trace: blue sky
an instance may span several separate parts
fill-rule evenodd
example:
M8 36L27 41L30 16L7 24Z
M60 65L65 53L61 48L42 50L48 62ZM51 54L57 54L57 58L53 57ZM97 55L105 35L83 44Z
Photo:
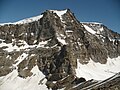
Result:
M54 9L60 9L58 10L69 8L75 15L79 21L86 22L100 22L107 26L114 31L120 33L120 0L0 0L0 23L14 22L22 19L27 18L38 15L45 11L45 10Z

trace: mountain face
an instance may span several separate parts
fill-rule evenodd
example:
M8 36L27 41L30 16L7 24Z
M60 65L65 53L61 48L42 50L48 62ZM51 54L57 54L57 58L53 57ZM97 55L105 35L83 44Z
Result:
M94 90L119 90L120 88L120 48L120 34L116 33L109 29L101 23L83 22L79 22L75 17L73 13L69 10L56 11L58 10L48 10L38 16L26 19L13 23L0 24L0 90L42 90L46 90L50 89L55 90L59 89L66 90L89 90L87 89Z

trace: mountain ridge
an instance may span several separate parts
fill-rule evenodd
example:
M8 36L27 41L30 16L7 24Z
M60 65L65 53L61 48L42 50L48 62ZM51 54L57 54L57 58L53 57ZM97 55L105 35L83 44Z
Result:
M120 34L114 32L110 30L102 24L90 23L82 23L77 20L72 12L68 9L63 11L52 10L48 10L43 13L42 16L34 17L33 20L29 19L25 20L25 19L12 24L0 25L0 50L1 48L0 55L0 62L1 60L0 69L1 69L0 76L0 89L5 90L10 83L15 84L14 81L15 80L31 87L26 87L21 84L17 84L13 87L10 88L14 90L17 89L22 89L18 87L23 87L24 90L30 89L34 90L31 83L34 82L33 86L36 86L37 89L42 88L48 89L46 88L52 88L53 90L62 89L70 90L69 84L71 86L75 86L75 85L90 79L100 80L104 80L114 75L119 72L119 65L120 47L118 38L120 38ZM25 83L30 80L32 82ZM12 79L6 79L8 78L14 78ZM101 71L102 72L98 72L98 70ZM108 76L104 75L107 74Z

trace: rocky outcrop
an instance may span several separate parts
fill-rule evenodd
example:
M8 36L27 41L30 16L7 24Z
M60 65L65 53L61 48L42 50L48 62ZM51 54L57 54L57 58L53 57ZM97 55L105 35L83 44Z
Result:
M47 81L46 85L54 90L62 88L68 88L69 85L73 86L81 82L80 81L80 80L85 81L85 79L79 79L76 75L75 70L77 67L77 58L81 64L87 64L91 58L94 62L98 62L104 65L107 61L107 57L114 58L120 56L120 34L114 32L110 30L105 26L101 24L89 23L81 23L77 20L72 12L68 9L67 11L60 16L57 12L58 11L48 10L43 13L43 17L42 17L36 21L31 22L27 23L15 24L10 23L12 24L1 25L0 28L0 63L0 76L4 76L8 74L14 70L15 69L17 69L19 76L19 77L24 78L30 77L33 73L31 71L33 67L37 65L38 66L40 71L46 76ZM94 30L94 34L92 33L88 30L90 28ZM52 83L55 82L57 83Z

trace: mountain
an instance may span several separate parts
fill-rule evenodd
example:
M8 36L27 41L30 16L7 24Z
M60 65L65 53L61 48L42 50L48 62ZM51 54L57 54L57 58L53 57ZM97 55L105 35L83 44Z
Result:
M75 17L73 13L68 9L64 10L47 10L38 16L22 20L12 23L6 23L0 24L0 90L46 90L50 89L55 90L102 90L119 90L120 88L120 48L120 34L109 29L101 23L91 22L79 22Z

